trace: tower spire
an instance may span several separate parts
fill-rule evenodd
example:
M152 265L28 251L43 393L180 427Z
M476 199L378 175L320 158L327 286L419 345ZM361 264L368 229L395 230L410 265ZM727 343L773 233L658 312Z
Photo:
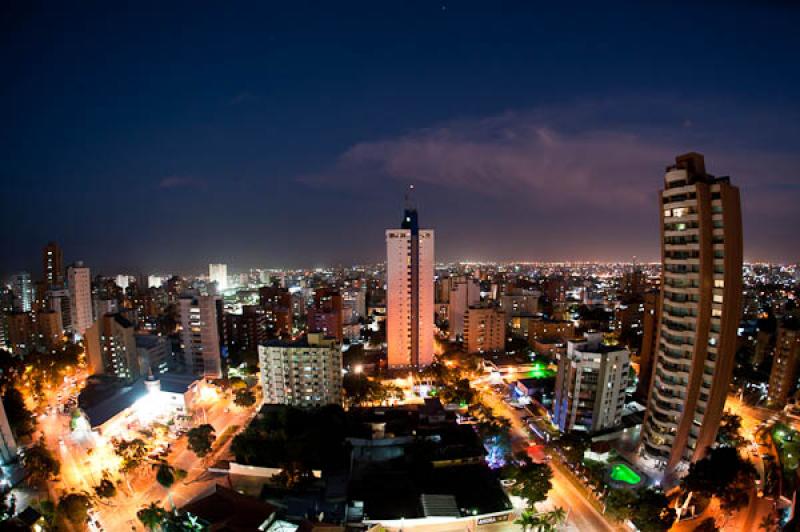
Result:
M406 211L416 210L416 205L414 199L414 191L415 187L414 184L410 184L405 194L404 201L404 207Z

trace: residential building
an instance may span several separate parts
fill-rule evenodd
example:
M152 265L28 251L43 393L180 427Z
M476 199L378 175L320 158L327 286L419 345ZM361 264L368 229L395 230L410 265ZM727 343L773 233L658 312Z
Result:
M277 285L259 287L259 303L264 310L267 322L268 333L271 338L277 338L292 333L293 323L292 296L286 289Z
M86 331L84 339L86 348L87 358L91 374L98 375L103 374L116 376L126 382L134 382L141 374L133 324L120 314L104 314Z
M29 272L19 272L11 276L11 289L13 297L13 309L18 312L29 312L32 310L33 296L33 291Z
M218 292L220 293L228 288L227 264L209 264L209 281L216 283Z
M625 400L625 390L628 384L630 361L630 352L624 347L603 345L602 341L603 333L587 333L583 341L572 340L567 342L567 353L559 359L553 408L553 420L562 432L581 431L591 433L618 426L621 422Z
M386 231L387 256L387 321L388 363L390 367L419 367L428 365L433 361L434 319L434 230L419 229L417 209L408 200L400 229L390 229Z
M450 341L455 341L463 338L465 326L465 315L469 307L480 303L480 284L478 280L468 276L450 277L450 290L448 298L449 306L448 312L449 334Z
M341 294L336 289L326 288L320 288L314 291L314 298L312 306L307 309L306 316L307 328L309 333L321 333L325 336L336 338L337 342L341 343L343 339L343 302Z
M182 296L179 301L179 310L181 329L181 345L185 367L191 373L209 378L220 378L222 375L219 326L217 316L217 297L212 295Z
M244 351L256 353L259 345L267 341L269 337L268 321L266 312L262 307L254 305L243 305L241 314L224 313L224 342L230 353L236 354Z
M505 339L506 315L504 311L490 304L480 304L467 307L464 320L464 345L467 353L478 353L501 352L505 351Z
M532 346L537 340L548 339L559 339L566 340L576 338L575 325L573 321L542 319L535 319L528 322L528 341Z
M6 313L7 339L7 344L12 353L19 355L23 355L29 353L34 347L35 329L30 312L25 312L15 311Z
M329 404L340 404L342 391L342 359L341 346L334 338L325 338L321 333L310 333L301 339L293 342L286 342L279 340L272 340L258 347L260 372L264 403L269 404L284 404L302 407L313 407Z
M67 281L69 293L71 321L72 332L78 335L82 336L87 328L91 327L93 320L90 269L81 262L77 262L67 269Z
M800 361L800 321L796 318L792 318L785 321L778 326L774 354L767 395L769 405L780 409L785 406L789 397L795 390L797 386L798 368Z
M660 291L656 289L646 293L644 297L644 311L642 321L642 339L638 357L639 369L637 386L634 398L643 404L647 404L648 396L650 391L654 367L655 354L657 350L657 335L660 318Z
M59 245L55 242L50 242L43 248L42 257L43 279L47 288L54 289L59 289L64 287L64 276L63 253Z
M17 459L17 445L7 417L5 409L2 400L0 400L0 465L5 465L9 464Z
M168 371L172 357L172 347L171 342L168 337L157 334L135 334L135 343L141 374L145 376L151 372L155 374L162 374Z
M505 293L500 296L500 303L501 307L509 317L516 316L536 314L539 312L539 300L542 294L537 290L532 290L515 286L513 287L508 287Z
M742 226L739 191L727 177L718 178L706 173L703 156L695 152L676 157L676 163L667 169L660 203L662 258L660 315L654 373L642 430L641 455L648 465L664 472L668 484L688 469L689 464L703 458L715 440L732 376L737 335L741 314L742 277Z

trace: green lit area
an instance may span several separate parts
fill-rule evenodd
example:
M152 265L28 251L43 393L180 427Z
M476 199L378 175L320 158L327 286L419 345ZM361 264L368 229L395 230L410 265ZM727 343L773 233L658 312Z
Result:
M611 474L611 478L616 481L622 482L631 485L636 485L640 483L642 479L637 473L625 464L616 464L612 466Z
M524 378L530 378L539 379L550 378L555 376L556 372L549 368L548 364L544 362L534 362L532 370L524 374Z

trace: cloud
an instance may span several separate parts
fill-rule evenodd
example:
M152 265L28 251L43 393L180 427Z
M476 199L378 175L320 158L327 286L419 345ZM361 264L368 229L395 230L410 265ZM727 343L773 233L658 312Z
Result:
M205 189L207 185L205 181L197 178L180 176L170 176L163 179L158 183L157 188L162 189L178 189L182 188L185 189Z
M785 185L800 183L800 158L793 149L760 146L757 131L782 125L763 123L764 113L737 109L737 124L730 124L716 108L711 114L702 103L663 98L634 98L617 101L582 102L571 106L503 113L493 116L447 122L394 137L357 143L343 152L327 171L299 178L305 183L323 186L362 188L382 180L433 185L473 193L507 201L514 206L529 205L543 210L588 208L613 212L650 212L662 183L664 169L678 154L696 150L706 154L709 172L732 176L732 181L743 188L744 206L762 213L771 208L788 217L795 212L786 197L774 202L767 201L777 186L798 200L798 190Z

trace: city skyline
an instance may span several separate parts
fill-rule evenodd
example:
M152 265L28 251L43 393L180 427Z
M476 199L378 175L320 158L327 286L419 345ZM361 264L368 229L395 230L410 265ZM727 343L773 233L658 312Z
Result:
M707 156L712 174L733 176L742 187L746 260L796 261L800 164L796 73L786 68L796 56L797 44L790 36L800 13L784 5L692 6L691 24L702 25L707 45L699 49L688 39L677 39L688 3L665 7L630 5L628 9L538 7L508 4L497 10L461 3L272 8L219 21L208 11L150 13L109 8L36 13L14 6L9 11L8 51L0 59L10 81L2 89L3 134L3 221L17 230L0 235L0 270L4 275L39 264L39 242L59 241L70 261L81 259L98 271L201 271L210 262L281 267L379 262L382 255L381 228L392 224L406 184L416 183L427 224L439 233L441 259L522 260L656 260L658 221L651 213L663 168L675 153L697 151ZM180 39L168 29L187 15L186 35Z

